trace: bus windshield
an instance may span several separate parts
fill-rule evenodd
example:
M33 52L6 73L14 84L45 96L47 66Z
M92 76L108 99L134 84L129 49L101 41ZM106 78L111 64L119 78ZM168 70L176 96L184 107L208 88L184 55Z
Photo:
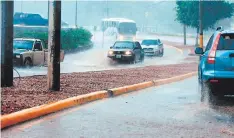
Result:
M133 23L123 22L125 23L120 23L119 26L119 33L122 34L136 34L136 29L137 31L136 26L136 25L137 24Z

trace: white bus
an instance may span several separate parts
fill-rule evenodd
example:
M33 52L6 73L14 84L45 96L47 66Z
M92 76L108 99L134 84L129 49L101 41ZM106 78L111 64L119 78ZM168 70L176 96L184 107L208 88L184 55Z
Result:
M105 18L107 19L102 19L102 23L101 25L102 31L109 35L111 35L115 36L116 40L134 40L136 39L136 35L137 29L135 21L129 19L123 18Z

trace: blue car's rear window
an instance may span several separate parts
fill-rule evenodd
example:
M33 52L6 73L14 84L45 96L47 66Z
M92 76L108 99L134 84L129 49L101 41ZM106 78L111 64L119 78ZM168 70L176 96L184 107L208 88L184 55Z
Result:
M218 50L234 50L234 34L222 34L219 41Z

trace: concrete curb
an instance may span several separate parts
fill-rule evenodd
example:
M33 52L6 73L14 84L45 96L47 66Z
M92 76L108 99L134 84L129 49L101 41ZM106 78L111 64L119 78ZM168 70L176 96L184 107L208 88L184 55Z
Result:
M192 72L187 74L181 75L175 77L164 79L154 81L150 81L122 87L110 89L109 90L99 91L88 94L78 96L65 99L57 102L46 104L39 106L31 108L5 115L1 116L1 129L17 124L23 122L43 116L58 111L78 105L80 105L105 98L110 98L108 97L117 96L126 93L143 89L154 86L157 86L174 82L186 79L187 78L191 77L197 74L197 72Z
M140 83L132 85L124 86L125 87L114 88L107 91L113 92L111 93L113 94L111 95L116 96L126 93L139 90L154 86L157 86L167 84L178 81L183 80L187 78L191 77L197 74L197 72L190 72L192 73L183 74L185 75L180 75L175 77L163 79L153 81L143 82L145 83Z
M89 102L105 98L109 97L107 91L97 91L99 92L94 92L89 94L83 95L78 96L69 98L56 102L35 107L12 113L10 114L1 116L1 129L10 126L29 120L45 115L64 109L78 105L84 104Z

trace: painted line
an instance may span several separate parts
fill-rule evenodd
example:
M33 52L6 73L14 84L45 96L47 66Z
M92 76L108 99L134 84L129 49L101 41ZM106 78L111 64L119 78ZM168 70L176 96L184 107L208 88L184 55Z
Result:
M183 56L184 51L183 50L178 48L174 46L169 45L165 45L168 47L175 48L178 52L179 50L180 54L182 54Z
M234 136L234 132L228 129L222 129L221 132L222 133L226 134L230 136Z
M85 104L90 102L107 98L114 96L116 96L130 92L131 92L143 89L150 87L155 86L166 84L182 80L193 76L197 74L197 72L193 72L177 76L175 77L164 79L154 81L150 81L132 85L125 86L123 87L115 88L108 90L95 92L87 94L69 98L52 103L39 106L23 110L9 114L1 116L1 129L6 128L13 125L37 118L42 116L62 110L68 108L79 105Z

